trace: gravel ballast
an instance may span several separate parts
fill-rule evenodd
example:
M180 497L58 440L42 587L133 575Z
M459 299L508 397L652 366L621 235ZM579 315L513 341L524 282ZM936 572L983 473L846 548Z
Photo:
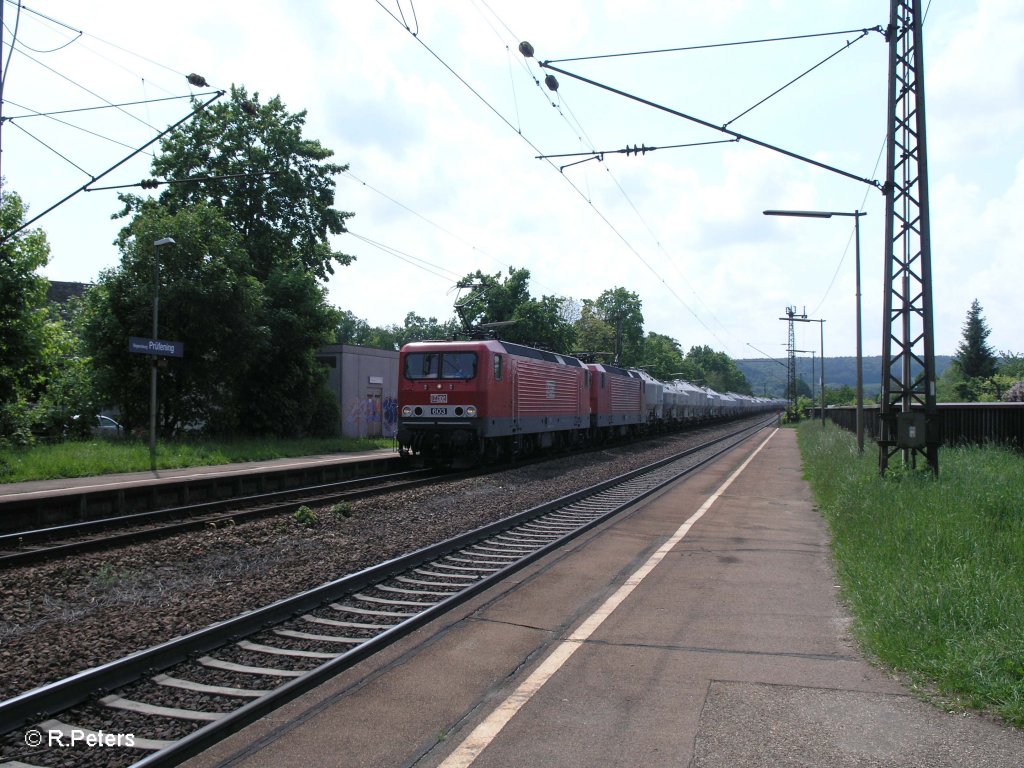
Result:
M4 571L0 588L0 700L176 637L516 513L679 452L740 428L736 422L636 443L614 446L602 451L564 457L540 464L354 502L347 516L316 508L316 523L305 527L288 515L179 535L99 553L79 554L56 562Z

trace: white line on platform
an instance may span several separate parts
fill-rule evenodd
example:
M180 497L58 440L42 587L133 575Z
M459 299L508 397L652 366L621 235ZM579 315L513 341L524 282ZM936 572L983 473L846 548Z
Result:
M632 592L675 546L685 537L692 527L730 486L776 433L776 428L758 447L674 534L636 570L616 592L612 595L542 662L538 668L481 723L463 741L439 766L439 768L468 768L523 706L532 698L604 621Z

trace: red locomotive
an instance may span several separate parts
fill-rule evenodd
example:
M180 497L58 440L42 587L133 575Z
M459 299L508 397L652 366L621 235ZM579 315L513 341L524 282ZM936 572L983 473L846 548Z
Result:
M779 408L779 402L742 395L725 396L678 381L664 384L641 371L600 364L586 364L573 357L495 339L413 342L401 349L399 365L397 437L401 454L418 456L435 463L453 465L507 459L549 448L563 449L714 419L731 418Z
M420 342L407 344L400 353L398 397L399 402L398 439L402 453L426 455L437 461L455 462L467 458L500 459L550 447L569 448L587 438L591 425L590 371L579 359L493 339L487 340Z

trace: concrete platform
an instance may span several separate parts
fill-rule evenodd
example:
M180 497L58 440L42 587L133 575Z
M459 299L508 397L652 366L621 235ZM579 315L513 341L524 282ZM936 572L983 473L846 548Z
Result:
M1024 734L973 716L949 715L922 702L860 656L847 633L849 620L837 600L826 529L803 482L794 431L780 430L758 436L695 475L570 544L445 617L190 761L190 768L218 766L394 766L508 768L527 766L692 766L699 768L750 766L995 766L1024 765Z
M367 451L299 457L173 469L117 473L95 476L71 478L60 478L10 483L0 483L0 505L33 497L40 498L48 496L77 494L117 487L138 487L183 482L200 479L310 468L331 464L393 458L397 461L398 453L391 449L375 449Z

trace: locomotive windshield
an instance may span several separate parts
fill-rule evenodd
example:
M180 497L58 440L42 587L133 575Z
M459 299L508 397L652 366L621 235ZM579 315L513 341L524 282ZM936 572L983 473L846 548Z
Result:
M405 359L404 374L407 379L415 380L420 379L447 379L468 380L475 377L477 364L477 354L473 352L416 352L407 354Z

